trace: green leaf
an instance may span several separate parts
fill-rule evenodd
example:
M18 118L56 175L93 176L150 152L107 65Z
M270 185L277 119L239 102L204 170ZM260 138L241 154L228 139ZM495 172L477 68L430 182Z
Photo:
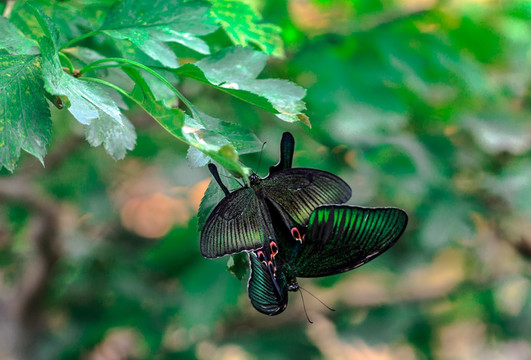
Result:
M262 144L254 134L248 129L234 123L226 122L210 116L193 107L193 118L189 117L185 118L185 125L200 128L204 133L203 139L208 143L221 147L227 145L231 145L240 154L252 153L260 151Z
M9 54L16 55L34 55L39 53L37 45L34 41L28 39L21 34L19 30L4 17L0 15L0 27L2 30L2 35L0 38L0 49L6 49Z
M212 4L211 14L216 19L226 32L235 45L247 46L250 42L256 45L264 52L273 56L282 58L285 56L284 51L280 28L271 24L261 24L262 19L259 13L254 10L250 5L242 1L234 0L210 0Z
M170 42L177 42L202 54L209 54L210 50L207 44L197 36L208 34L218 29L209 16L209 8L208 3L197 1L186 2L182 1L169 1L157 0L153 1L141 0L124 0L117 3L109 12L101 29L109 35L118 39L127 39L152 58L159 61L165 66L173 68L179 67L177 58L173 52L165 43Z
M123 116L118 107L107 92L100 86L77 79L65 73L62 69L57 52L56 42L57 38L56 28L47 16L36 10L36 15L46 35L39 40L39 45L42 53L43 65L43 74L45 87L50 94L66 97L71 105L67 109L80 123L84 125L88 142L93 146L98 146L103 143L106 150L114 159L122 159L125 155L126 150L132 150L136 141L136 135L132 126L128 119Z
M178 75L192 78L227 92L232 95L275 114L281 119L288 122L301 121L308 125L307 118L302 112L306 107L302 100L306 93L305 89L286 80L274 79L255 79L263 69L266 63L267 55L249 48L233 47L221 51L213 55L203 59L193 64L186 64L174 70Z
M32 6L51 18L58 27L61 39L61 43L84 34L93 29L100 26L102 22L102 18L114 1L104 0L71 0L67 1L45 0L33 0L29 1L16 1L11 16L10 21L14 24L27 36L37 41L42 35L42 30L38 22L25 7L25 3L31 2Z
M50 142L52 125L48 105L44 96L43 81L41 75L41 65L39 57L24 55L5 55L0 57L0 107L0 166L4 166L12 172L16 165L22 149L38 158L42 163L46 150L46 145Z
M249 261L247 252L243 252L232 255L227 262L227 270L235 276L238 280L242 280L243 278L249 270Z
M237 151L228 140L215 131L216 126L212 125L217 119L212 118L206 119L205 115L194 109L194 117L187 116L179 108L170 108L162 101L158 101L149 87L146 81L137 70L129 67L124 67L123 70L135 82L135 86L129 96L137 102L141 106L165 129L171 134L187 144L196 148L236 175L244 177L248 177L250 170L239 163ZM209 122L212 129L206 129L202 121ZM227 128L227 125L219 124L217 128Z

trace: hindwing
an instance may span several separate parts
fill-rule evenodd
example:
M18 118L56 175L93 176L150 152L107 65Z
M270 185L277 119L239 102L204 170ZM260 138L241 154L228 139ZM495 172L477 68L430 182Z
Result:
M269 315L276 315L285 310L288 300L288 288L286 278L284 273L268 266L266 262L260 261L254 252L249 252L250 267L251 271L248 283L248 294L253 307L260 312Z
M290 246L286 246L286 241L281 242L284 246L283 261L288 261L296 276L303 277L321 277L341 273L358 267L372 260L394 245L405 229L407 224L407 215L403 210L396 208L367 208L355 206L341 206L331 205L318 207L310 216L306 232L301 242L292 241Z

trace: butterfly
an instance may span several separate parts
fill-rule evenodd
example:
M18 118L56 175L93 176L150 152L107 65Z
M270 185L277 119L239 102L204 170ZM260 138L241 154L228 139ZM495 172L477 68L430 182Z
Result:
M248 185L230 193L221 180L214 164L209 164L209 169L226 195L208 217L201 234L200 245L203 256L211 258L244 251L248 252L251 272L248 283L248 292L251 303L259 312L269 315L279 314L287 307L288 291L296 291L300 289L295 277L316 277L332 275L354 269L375 258L396 243L407 225L407 214L399 208L371 208L343 205L351 196L351 188L342 180L333 174L315 169L291 168L294 149L294 137L289 133L284 133L281 142L281 156L278 164L270 168L269 175L263 179L252 173Z
M292 162L294 150L294 139L291 133L285 132L282 137L281 144L281 156L278 164L270 167L268 176L262 178L253 173L249 178L249 184L231 193L222 182L215 165L209 163L209 169L226 196L220 202L209 215L202 230L200 240L200 250L202 255L207 258L214 258L243 251L259 250L267 242L275 238L275 233L272 223L271 211L278 212L290 228L298 224L305 224L313 211L317 206L325 204L342 204L350 198L352 193L351 189L343 180L331 173L315 169L305 168L292 168Z

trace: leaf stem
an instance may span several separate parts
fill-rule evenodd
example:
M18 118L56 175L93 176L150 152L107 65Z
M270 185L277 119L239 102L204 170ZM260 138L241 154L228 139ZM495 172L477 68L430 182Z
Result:
M10 18L11 13L14 6L15 0L7 0L2 16L3 16L6 18Z
M127 91L111 83L101 79L89 77L82 77L78 79L81 80L89 82L98 83L104 85L113 89L123 95L127 97L137 103L138 103Z
M71 40L62 46L61 46L60 50L71 47L74 43L78 42L92 36L99 34L102 31L100 30L96 30L84 34Z
M85 73L91 70L102 69L108 67L115 67L115 64L111 64L107 66L99 64L110 62L114 62L126 64L129 66L137 67L145 71L155 77L172 90L177 96L192 112L195 111L193 105L165 78L161 75L149 67L135 61L127 59L121 58L108 58L95 61L91 63L84 68L80 70L81 74Z
M62 52L59 51L58 54L60 59L65 61L63 62L67 63L66 64L70 72L70 74L73 74L74 72L74 67L72 63L68 57Z

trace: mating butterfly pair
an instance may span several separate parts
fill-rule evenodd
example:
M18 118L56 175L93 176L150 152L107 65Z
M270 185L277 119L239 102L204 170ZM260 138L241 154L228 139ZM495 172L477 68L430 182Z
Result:
M244 251L249 253L251 272L248 283L248 292L251 303L258 311L268 315L280 314L287 307L288 291L300 290L295 277L318 277L338 274L358 267L373 259L394 245L407 226L407 214L399 208L371 208L343 205L351 196L352 190L342 179L328 172L306 168L292 168L294 137L286 131L282 136L280 162L270 168L268 177L262 178L255 174L250 175L250 184L231 193L222 182L215 166L211 163L208 168L226 195L209 215L201 234L200 246L203 257L212 258Z

